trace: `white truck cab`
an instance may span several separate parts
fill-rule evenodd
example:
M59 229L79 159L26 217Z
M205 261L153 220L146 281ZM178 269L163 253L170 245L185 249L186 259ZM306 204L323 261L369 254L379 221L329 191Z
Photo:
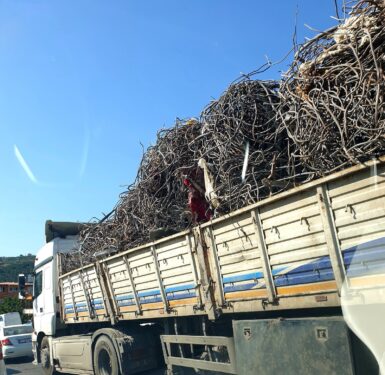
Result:
M78 239L77 234L79 230L80 224L74 223L62 223L47 221L45 230L46 240L46 244L37 252L34 265L33 284L33 321L34 331L32 337L32 345L35 358L35 362L39 362L37 355L38 351L37 344L42 337L53 337L56 333L58 321L59 287L57 282L58 274L57 254L61 253L64 254L76 250L78 246ZM21 291L20 284L25 285L25 279L21 282L19 278L19 287ZM22 292L22 297L26 294Z
M76 374L121 374L141 372L145 370L155 368L158 364L158 360L160 345L154 337L155 331L146 325L142 327L137 322L113 327L112 323L105 318L96 326L84 324L68 325L63 319L62 312L65 304L60 287L60 273L64 254L79 250L78 233L82 225L78 223L56 222L47 221L46 226L46 244L37 252L34 269L33 280L33 321L34 331L32 335L32 346L36 364L40 364L45 375L51 375L57 372L63 372ZM19 283L20 297L25 299L25 275L19 275ZM110 361L107 352L115 354L113 363ZM72 305L75 310L77 305Z
M33 304L34 328L37 335L41 332L47 335L54 335L56 331L56 316L59 293L58 283L53 281L57 279L58 268L56 255L59 253L66 253L74 250L77 246L77 236L69 236L65 238L55 238L43 246L36 255L34 271Z

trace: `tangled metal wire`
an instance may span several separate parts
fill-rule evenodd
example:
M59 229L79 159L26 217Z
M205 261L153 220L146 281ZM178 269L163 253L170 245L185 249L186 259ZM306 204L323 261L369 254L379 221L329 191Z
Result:
M284 190L290 186L293 173L289 164L290 141L283 132L277 132L277 125L275 119L276 107L279 103L278 90L279 84L274 81L265 81L251 80L247 78L230 86L224 94L217 100L208 105L201 114L203 147L198 151L199 157L205 159L212 172L216 194L220 201L219 212L227 212L257 201L274 193Z
M173 128L160 130L154 146L149 147L143 156L135 183L122 193L112 215L101 223L88 225L80 232L80 241L82 245L79 251L66 255L65 270L67 271L95 260L95 256L102 251L101 256L147 242L153 233L167 234L188 228L194 221L187 205L188 199L188 190L183 184L184 177L192 180L203 192L206 188L204 174L206 169L211 178L216 204L212 203L213 212L217 215L236 209L288 187L290 183L290 169L288 165L288 139L281 133L277 133L274 108L278 103L277 82L252 80L248 77L231 85L223 95L204 109L200 120L178 120Z
M144 243L150 239L150 234L159 231L165 234L181 230L189 226L192 221L191 214L187 206L187 198L188 194L182 183L184 175L202 181L202 175L194 158L193 144L197 146L201 132L201 124L195 120L184 121L178 119L174 127L158 131L156 144L149 147L143 155L135 182L123 192L111 215L100 223L87 225L80 233L80 241L82 245L79 251L66 255L66 271L95 260L95 256L100 252L109 253L118 251Z
M300 47L289 70L281 82L253 80L250 75L230 85L219 99L210 103L202 112L199 120L177 120L174 127L160 131L154 146L149 147L143 156L135 183L124 192L112 213L100 222L87 225L80 233L80 251L66 255L65 271L71 270L114 252L148 242L157 231L164 235L187 228L195 221L187 207L188 191L182 180L189 178L203 193L210 204L214 216L237 209L297 184L384 153L385 149L384 79L385 49L385 2L381 0L362 0L355 3L348 18L335 27L320 34Z
M349 17L341 24L318 35L300 48L290 69L280 87L280 103L277 122L295 144L293 158L301 163L307 171L316 177L379 155L384 151L385 122L384 103L384 81L385 45L384 11L385 3L381 0L359 1L353 8Z

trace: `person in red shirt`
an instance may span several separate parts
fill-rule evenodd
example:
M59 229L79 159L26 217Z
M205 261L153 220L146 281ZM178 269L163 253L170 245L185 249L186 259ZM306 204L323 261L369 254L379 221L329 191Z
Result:
M183 184L189 188L188 197L188 205L191 211L194 223L199 223L207 221L212 218L212 214L209 205L204 196L204 193L202 193L196 183L187 177L183 179Z

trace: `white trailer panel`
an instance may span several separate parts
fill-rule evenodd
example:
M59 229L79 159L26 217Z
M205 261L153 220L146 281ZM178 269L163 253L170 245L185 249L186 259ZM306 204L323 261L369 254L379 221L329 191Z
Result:
M347 279L351 287L385 282L385 276L380 273L385 263L385 158L363 164L293 189L204 224L199 227L126 251L60 277L64 306L62 310L64 320L68 323L109 319L138 319L205 314L212 318L219 312L226 313L298 308L335 306L339 304L339 290Z

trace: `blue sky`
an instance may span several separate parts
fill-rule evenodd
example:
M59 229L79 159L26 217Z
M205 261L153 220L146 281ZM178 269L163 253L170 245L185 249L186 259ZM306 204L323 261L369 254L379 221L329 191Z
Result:
M314 34L304 24L323 30L336 22L329 17L335 14L333 0L228 0L78 1L0 0L0 256L10 256L35 252L44 244L44 224L46 219L61 221L87 221L111 210L126 185L133 182L142 153L140 142L147 146L154 141L157 129L172 125L176 117L198 116L202 108L221 93L240 73L252 71L265 62L266 55L273 61L282 58L291 48L296 11L298 7L298 41ZM281 71L287 69L290 59L259 77L278 79Z

